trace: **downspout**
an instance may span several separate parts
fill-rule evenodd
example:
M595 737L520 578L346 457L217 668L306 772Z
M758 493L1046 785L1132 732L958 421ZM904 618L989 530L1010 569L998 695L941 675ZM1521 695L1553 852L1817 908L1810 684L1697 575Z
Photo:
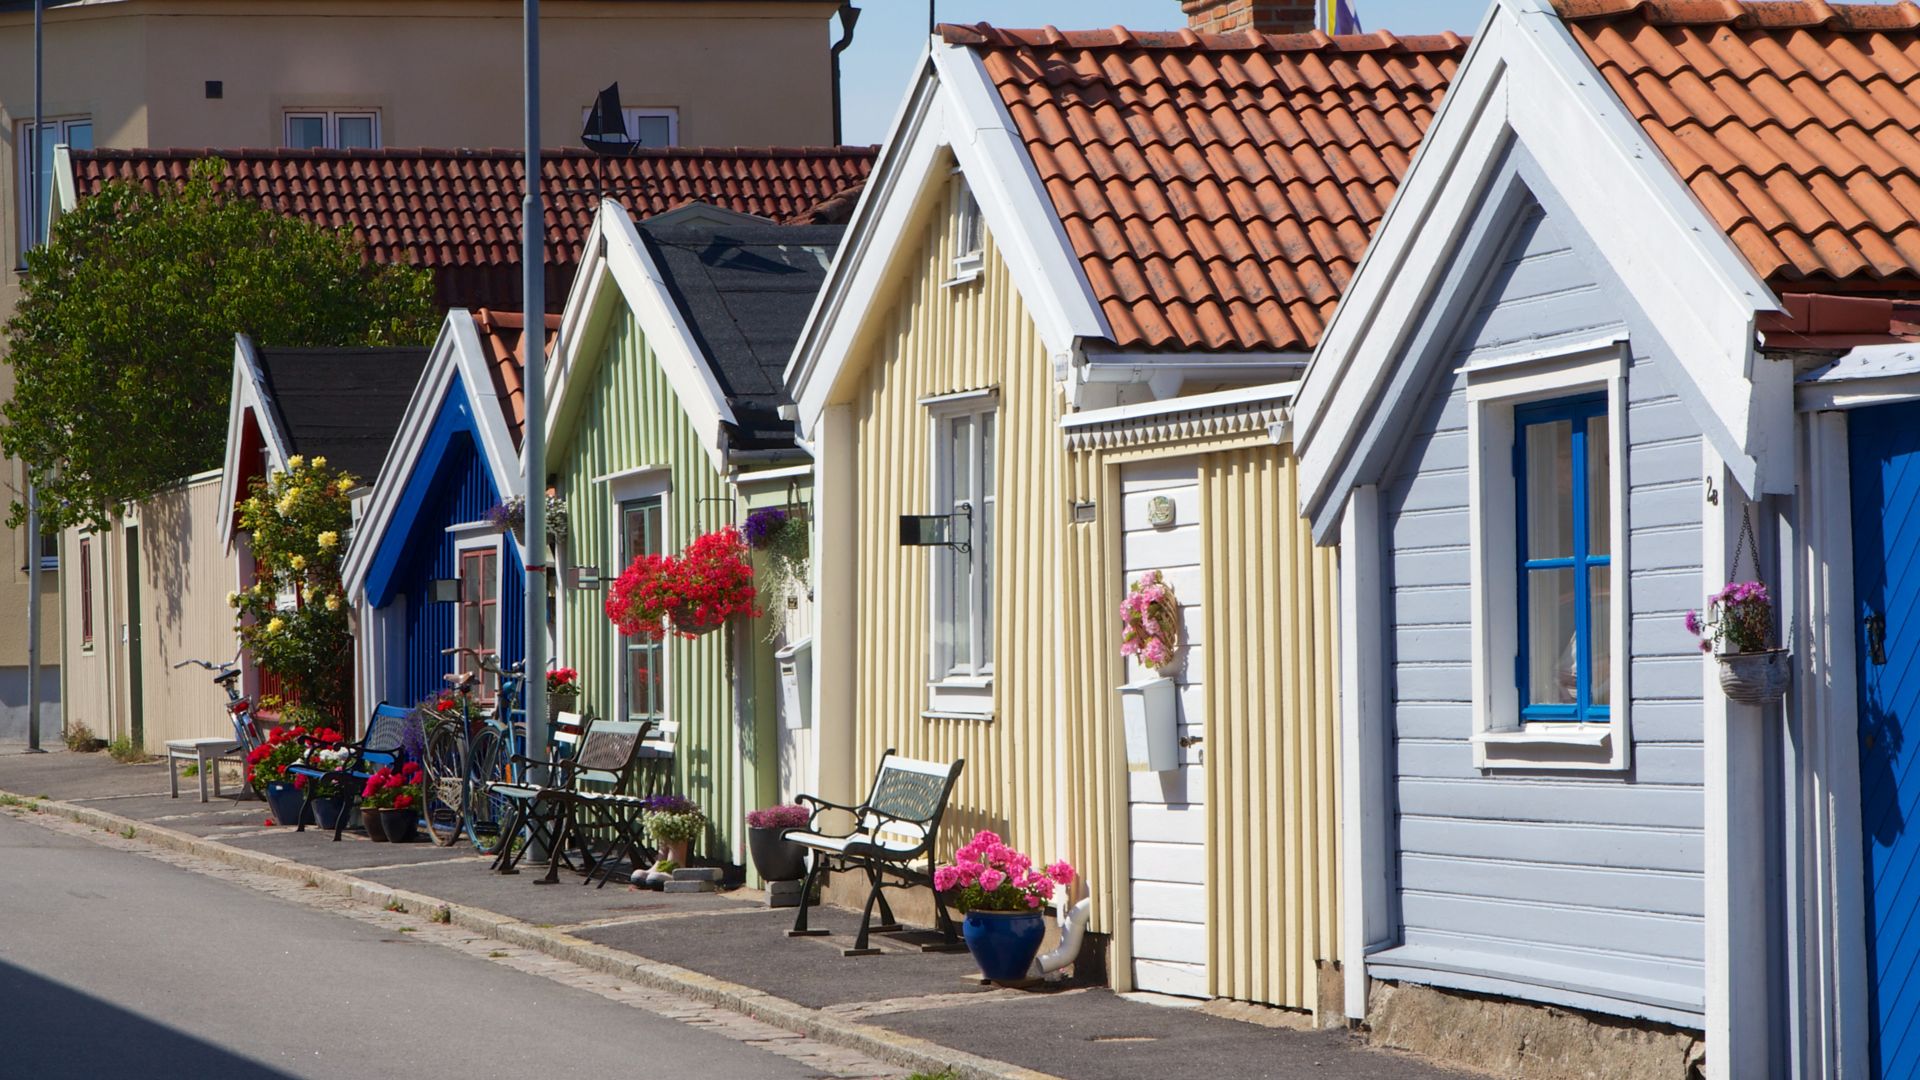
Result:
M832 79L833 144L837 146L843 144L841 55L853 42L856 25L861 11L848 0L842 4L837 13L841 24L842 36L831 46Z
M1075 960L1081 948L1090 915L1091 897L1086 897L1074 904L1061 921L1061 939L1055 949L1035 958L1029 972L1029 979L1049 979Z

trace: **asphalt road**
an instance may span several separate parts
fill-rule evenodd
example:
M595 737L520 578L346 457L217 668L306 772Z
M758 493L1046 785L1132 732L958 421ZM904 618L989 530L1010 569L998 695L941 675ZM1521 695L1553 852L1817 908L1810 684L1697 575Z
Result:
M160 862L55 833L0 813L0 1077L9 1080L278 1080L282 1078L456 1078L664 1075L689 1078L806 1078L821 1075L807 1066L687 1024L349 918L302 907Z

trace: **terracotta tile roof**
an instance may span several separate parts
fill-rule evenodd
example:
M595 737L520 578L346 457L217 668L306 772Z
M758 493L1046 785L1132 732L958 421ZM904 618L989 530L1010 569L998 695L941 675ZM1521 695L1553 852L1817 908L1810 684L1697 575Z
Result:
M523 162L518 150L397 149L342 151L165 149L76 151L73 155L76 191L82 198L110 179L132 179L146 186L183 182L193 161L216 155L228 161L228 186L280 212L354 230L374 260L431 267L442 306L523 308L519 251ZM598 158L583 150L547 150L543 163L549 231L546 298L549 311L561 310L601 192L615 198L640 219L692 202L706 202L790 224L843 223L876 158L874 147L728 149L724 148L645 150L625 158Z
M524 336L526 323L523 313L481 308L473 313L476 329L491 361L490 368L495 390L502 404L516 448L522 443L526 415L523 371L525 359ZM547 329L543 351L550 357L562 319L556 314L548 314L544 321Z
M1399 38L1385 32L1334 38L1318 33L1280 36L1175 32L1009 30L983 25L941 27L944 40L976 49L1018 128L1121 347L1305 351L1317 341L1465 53L1465 40L1455 35Z
M1759 275L1780 287L1909 288L1920 283L1920 8L1911 2L1886 5L1720 0L1554 0L1572 34L1628 109Z

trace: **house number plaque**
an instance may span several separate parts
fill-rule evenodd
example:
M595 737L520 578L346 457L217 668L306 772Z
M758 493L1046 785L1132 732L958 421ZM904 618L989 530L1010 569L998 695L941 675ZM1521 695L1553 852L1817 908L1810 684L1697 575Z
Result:
M1152 497L1148 505L1148 516L1149 524L1157 529L1173 525L1175 520L1175 502L1170 496L1160 495Z

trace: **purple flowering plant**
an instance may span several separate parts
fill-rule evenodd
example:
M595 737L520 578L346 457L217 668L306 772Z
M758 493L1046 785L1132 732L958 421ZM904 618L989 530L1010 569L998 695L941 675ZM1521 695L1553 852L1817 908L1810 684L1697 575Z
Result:
M743 535L749 547L755 550L765 550L771 545L788 521L788 512L781 508L770 507L755 510L749 514L743 527Z
M1701 652L1712 652L1718 645L1722 653L1762 652L1769 649L1772 636L1773 614L1770 595L1764 583L1759 581L1731 582L1718 593L1708 597L1705 615L1693 610L1687 611L1684 622L1688 632L1700 638Z
M782 804L750 811L746 815L747 824L752 828L800 828L806 826L811 818L811 813L805 806L796 804Z

